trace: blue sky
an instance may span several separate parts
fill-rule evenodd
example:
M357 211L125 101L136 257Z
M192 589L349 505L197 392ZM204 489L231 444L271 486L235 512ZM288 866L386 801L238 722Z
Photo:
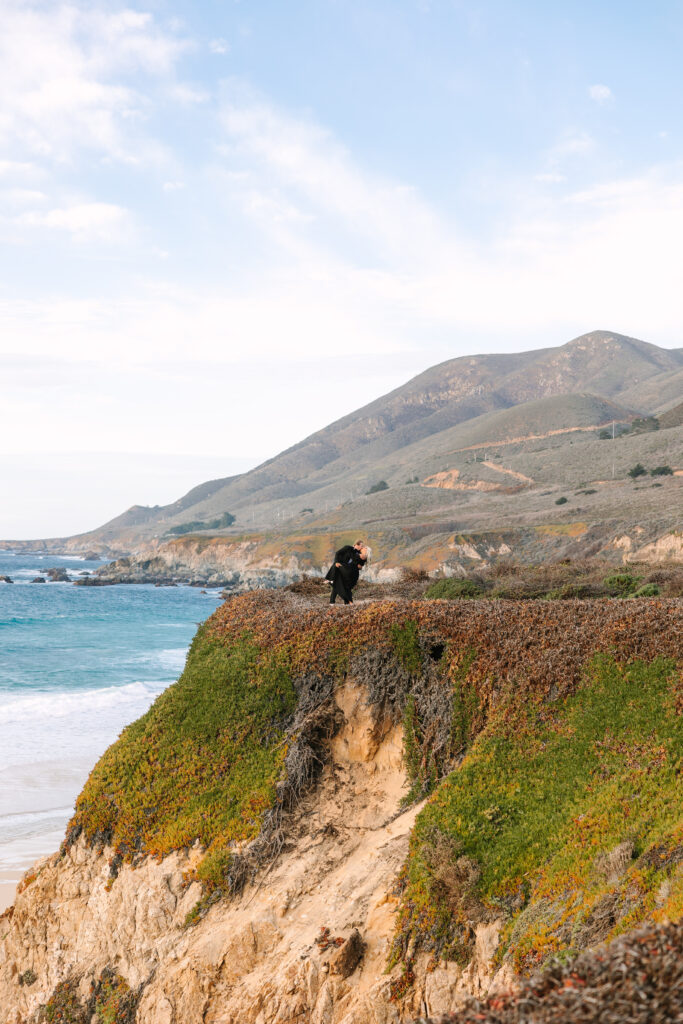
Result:
M272 454L442 359L473 352L513 350L559 344L594 327L610 328L670 347L682 346L680 289L683 228L682 3L508 3L467 0L319 0L60 4L0 0L0 360L4 385L0 421L0 466L10 498L0 509L0 536L65 533L93 526L132 502L163 503L206 476L223 475ZM65 478L72 503L37 496L35 479L48 478L55 465L72 467Z

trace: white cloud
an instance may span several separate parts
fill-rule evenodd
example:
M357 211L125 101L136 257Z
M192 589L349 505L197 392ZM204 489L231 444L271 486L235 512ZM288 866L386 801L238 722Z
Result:
M371 248L361 260L370 258L372 262L399 261L417 248L455 244L455 238L446 235L436 213L415 190L399 182L370 173L356 165L349 151L324 128L304 118L296 118L245 92L237 82L228 84L228 98L223 109L223 121L228 142L224 152L228 175L224 180L243 208L257 216L265 210L264 231L272 230L283 244L300 253L309 246L306 234L282 233L282 223L306 224L319 245L325 246L342 233L349 233L357 243ZM277 207L284 214L272 220L270 213Z
M18 223L29 226L64 231L80 242L92 241L121 242L130 238L131 225L129 212L123 208L114 204L91 202L77 204L45 211L30 211L17 218Z
M139 87L139 76L158 80L171 75L181 54L189 47L187 41L161 29L149 14L124 9L112 12L60 3L44 6L13 0L0 0L0 16L3 28L0 38L0 143L11 161L69 161L79 149L94 149L119 160L145 156L145 139L133 131L135 123L146 117L150 105L146 91Z
M14 206L21 206L28 203L33 204L46 201L48 198L45 193L38 190L17 188L10 188L8 189L0 190L0 200L8 203Z
M224 55L228 53L230 49L229 45L225 39L221 38L214 38L209 43L209 49L211 53L218 55Z
M595 145L593 138L585 132L570 132L560 139L551 149L549 155L551 160L558 161L568 157L585 154L591 151Z
M535 175L535 180L541 183L552 184L560 184L566 182L566 175L556 172L546 172Z
M169 97L173 100L184 106L190 106L205 103L210 99L210 93L203 89L186 84L178 84L170 87L168 91Z
M40 172L36 165L29 162L24 162L8 160L0 160L0 176L13 176L18 175L24 177L28 175L33 176Z
M595 140L587 133L583 131L565 131L545 153L543 161L544 169L535 175L535 180L541 183L562 183L568 180L570 172L577 166L581 166L590 155L594 152L596 147Z
M181 181L165 181L162 186L163 191L168 193L180 190L185 187L185 183Z
M614 99L612 91L607 85L601 84L595 84L588 87L588 92L591 99L599 105L605 105Z

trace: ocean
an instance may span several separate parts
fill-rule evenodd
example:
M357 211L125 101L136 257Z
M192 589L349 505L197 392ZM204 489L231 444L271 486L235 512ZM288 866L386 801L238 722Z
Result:
M0 911L12 901L13 887L35 858L58 849L77 796L93 764L127 724L135 720L182 671L188 646L198 626L220 604L219 592L187 587L159 588L145 584L89 588L54 582L36 585L30 581L51 567L64 568L72 579L100 564L73 558L0 552L0 577L8 575L15 583L0 583Z

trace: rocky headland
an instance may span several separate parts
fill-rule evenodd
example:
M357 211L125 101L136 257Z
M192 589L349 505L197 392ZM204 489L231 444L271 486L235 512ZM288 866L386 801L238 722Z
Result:
M606 978L598 963L617 963L634 929L655 927L651 960L673 979L670 951L680 945L680 931L665 932L683 916L683 807L680 782L683 746L683 609L680 599L521 601L373 600L330 612L300 584L289 590L233 596L198 630L182 677L101 757L79 798L62 849L27 873L13 907L0 918L0 1003L6 1024L61 1020L105 1024L294 1024L385 1024L452 1013L477 998L479 1020L523 1020L516 998L530 998L526 978L561 958L580 967L533 982L534 1000L566 989L565 978ZM642 981L653 1022L673 1020L658 984ZM621 937L622 947L586 966L597 945ZM605 1008L616 983L601 987Z
M454 530L452 523L438 522L397 530L374 524L365 535L375 554L363 577L375 582L396 581L405 568L426 573L435 578L465 576L510 563L533 565L590 559L600 563L628 566L641 563L671 568L683 564L683 531L661 528L656 522L619 531L613 522L591 527L586 523L464 533ZM236 537L193 535L148 543L132 554L111 561L75 583L81 587L134 583L165 585L182 584L221 588L230 593L276 588L296 582L306 576L324 576L337 548L356 539L356 531L332 531L316 535L296 534L275 539L267 535Z

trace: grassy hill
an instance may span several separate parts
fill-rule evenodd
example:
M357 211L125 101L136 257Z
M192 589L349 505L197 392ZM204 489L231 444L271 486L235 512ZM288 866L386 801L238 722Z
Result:
M657 416L671 407L679 403L683 394L683 367L638 380L629 385L618 394L619 401L642 412Z
M666 429L681 426L683 426L683 401L677 405L669 409L658 417L661 428ZM682 381L682 388L683 386L683 379Z

